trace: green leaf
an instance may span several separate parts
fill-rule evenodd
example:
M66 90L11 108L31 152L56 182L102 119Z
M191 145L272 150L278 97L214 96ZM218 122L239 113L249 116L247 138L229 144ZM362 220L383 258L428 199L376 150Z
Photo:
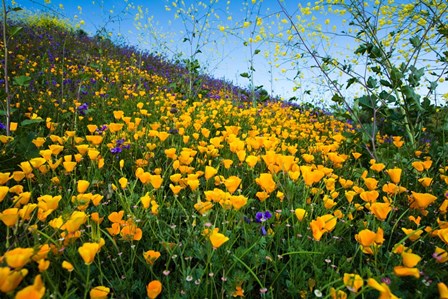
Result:
M354 78L349 78L351 79L347 80L347 84L346 89L347 89L353 84L359 82L358 79L353 77Z
M246 72L242 73L239 75L244 78L249 78L250 77L248 73Z
M256 55L260 53L261 51L258 49L257 49L254 51L254 55Z
M408 77L408 80L411 86L414 87L418 86L419 84L420 79L423 77L425 68L421 67L423 68L418 69L413 66L410 67L411 72Z
M23 76L17 76L13 78L14 84L18 85L19 86L28 86L30 81L31 81L31 78L27 76L21 75Z
M6 116L7 114L8 113L4 110L0 110L0 116ZM15 108L11 108L10 111L11 115L12 114L16 111L18 110Z
M390 75L392 86L389 87L394 88L396 88L401 86L402 85L402 81L401 80L404 76L404 75L400 70L393 66L390 72Z
M370 76L369 77L367 81L367 87L372 88L377 88L377 85L378 81L374 78Z
M406 86L402 86L400 90L407 102L412 103L413 103L416 108L421 112L424 111L420 103L420 100L421 96L416 93L414 89L410 86L408 85L404 85Z
M11 9L11 10L15 12L23 10L21 7L15 7Z
M383 90L383 91L380 92L379 97L379 98L388 102L388 103L392 103L396 101L396 98L394 96L387 92Z
M381 75L381 68L378 66L373 67L371 68L374 73L380 75Z
M379 47L375 46L371 45L373 46L369 49L368 53L369 51L369 57L373 59L381 58L382 56L382 55L381 51Z
M380 82L381 85L387 87L391 88L393 87L391 83L388 81L381 79Z
M11 27L10 30L9 37L12 37L18 33L24 28L19 26L13 26L15 27Z
M373 100L371 96L367 96L365 95L360 97L354 100L358 102L361 107L361 108L366 109L372 110L374 105L373 103L372 105L372 100Z
M32 124L39 123L45 121L42 119L28 119L26 120L25 120L21 122L21 126L27 126Z
M420 39L418 36L415 36L409 39L409 40L413 47L416 48L420 47L421 44Z
M332 101L336 103L341 104L344 102L344 98L342 97L338 94L334 94L331 99Z
M367 47L366 44L361 44L355 51L354 53L357 54L362 55L367 51Z

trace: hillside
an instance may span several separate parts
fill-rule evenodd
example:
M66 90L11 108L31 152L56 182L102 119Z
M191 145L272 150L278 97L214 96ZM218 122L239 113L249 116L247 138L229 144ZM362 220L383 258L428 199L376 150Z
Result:
M433 298L447 295L448 193L448 165L446 159L435 154L430 142L421 142L416 150L408 146L405 137L377 134L377 160L366 149L357 125L338 119L332 114L275 101L258 102L255 106L245 98L247 91L207 76L198 76L190 90L186 68L150 54L138 52L129 47L115 45L106 39L86 36L82 31L67 31L55 26L31 27L22 24L24 28L7 43L12 97L11 137L2 129L0 139L0 281L1 296L21 298L106 298L228 298L232 297L265 298L363 297L368 298Z

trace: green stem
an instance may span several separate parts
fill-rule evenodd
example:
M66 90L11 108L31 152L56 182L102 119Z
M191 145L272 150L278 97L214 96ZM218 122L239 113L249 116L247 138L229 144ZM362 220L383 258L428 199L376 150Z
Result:
M3 12L3 33L4 55L4 77L5 83L6 105L6 135L9 136L10 134L10 124L11 110L10 112L11 97L9 89L8 68L8 58L7 35L7 13L5 0L2 0Z
M249 266L240 259L235 255L232 256L245 267L254 278L260 286L262 288L264 288L264 286L261 282L258 277Z
M87 299L88 294L90 287L90 282L89 284L90 276L90 265L87 265L87 276L85 285L84 298L85 299Z

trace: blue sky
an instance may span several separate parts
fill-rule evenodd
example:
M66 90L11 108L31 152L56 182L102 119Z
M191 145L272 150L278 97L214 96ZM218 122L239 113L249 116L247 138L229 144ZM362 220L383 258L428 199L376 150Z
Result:
M118 1L96 0L62 1L53 0L49 1L39 0L16 0L17 5L31 11L45 11L58 14L77 23L84 22L80 27L92 35L103 28L112 33L114 38L150 51L157 51L162 52L170 58L179 53L183 53L183 58L188 57L191 53L188 42L182 42L185 36L185 28L181 18L175 19L174 15L175 9L166 10L166 6L170 6L173 1L155 0L146 1L142 0ZM229 1L231 5L227 5L227 0L221 0L214 6L216 14L221 18L210 17L210 25L207 45L200 48L201 52L197 57L206 71L217 78L223 78L241 86L247 86L249 82L248 78L243 78L239 74L247 72L250 66L251 52L249 48L244 46L242 38L235 38L232 34L220 32L218 28L219 23L233 29L236 23L241 24L247 18L253 18L255 13L250 16L250 10L241 4L247 1ZM286 99L295 95L292 89L294 84L286 79L286 73L281 73L280 69L285 67L274 68L266 61L261 53L253 57L254 77L254 86L263 85L265 89ZM277 0L263 0L261 13L279 11ZM148 18L153 17L150 23L152 29L137 29L137 22L148 24ZM144 13L140 13L141 20L135 19L139 6ZM187 7L197 1L185 1ZM267 49L268 45L264 44L259 49ZM246 38L250 35L246 29L244 34ZM156 32L153 36L151 31ZM199 12L198 16L204 13ZM249 0L248 5L252 4ZM232 19L228 20L229 15Z
M283 14L277 15L280 10L277 0L230 0L214 0L213 10L208 19L208 24L204 31L198 30L194 37L188 32L192 27L191 19L184 17L175 18L175 11L183 6L172 7L175 0L130 0L126 1L92 0L67 1L55 0L16 0L17 5L31 11L47 11L51 13L57 13L73 22L92 35L103 29L110 33L113 39L133 45L145 50L162 53L169 58L186 59L199 50L195 57L207 72L217 78L222 78L241 86L248 86L249 80L240 76L241 73L248 72L251 66L255 69L253 76L255 86L263 85L263 88L275 95L288 99L293 96L317 104L322 100L328 102L329 94L323 84L319 84L318 71L305 64L296 65L286 58L292 54L292 48L281 48L276 50L275 40L281 40L280 45L284 43L289 24L282 24ZM266 34L272 33L271 42L261 42L252 44L252 48L243 44L250 37L256 38L256 33L251 37L251 30L255 25L257 15L263 16L262 25L255 28L266 27ZM339 33L343 24L342 18L334 15L318 16L314 23L320 26L326 31L333 32L334 25ZM353 52L346 48L354 45L351 40L334 36L328 45L331 54ZM198 1L184 0L186 10L192 5L199 10L194 13L198 26L202 25L207 8L198 6ZM285 0L283 3L291 14L297 12L299 2L306 7L308 1L295 1ZM273 52L286 54L276 61ZM304 77L292 81L296 75L299 69ZM245 21L253 21L247 28L242 28ZM307 89L314 90L314 95L306 96ZM293 90L297 83L300 83L300 88ZM219 26L225 26L225 31L219 30ZM278 33L285 33L282 39ZM259 50L258 55L250 55ZM170 7L169 12L165 7ZM279 25L284 27L279 30ZM210 0L204 0L208 4Z

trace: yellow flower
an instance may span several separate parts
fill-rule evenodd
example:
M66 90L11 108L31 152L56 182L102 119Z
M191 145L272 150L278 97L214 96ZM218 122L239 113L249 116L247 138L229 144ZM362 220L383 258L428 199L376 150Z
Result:
M5 225L10 227L14 226L17 222L19 218L18 208L11 208L3 210L3 212L0 212L0 219Z
M419 255L412 253L408 252L404 252L401 254L402 258L403 264L405 267L412 268L414 267L420 262L421 258Z
M39 272L43 272L47 270L48 269L50 265L50 261L49 260L41 259L38 262L38 266Z
M355 235L355 238L358 243L360 243L362 251L367 254L374 254L377 249L384 241L384 231L380 228L379 227L376 233L368 229L361 230L358 234Z
M66 271L72 272L74 270L74 266L69 262L64 260L62 263L62 268L68 270Z
M88 155L90 160L93 161L97 159L100 153L99 151L93 148L89 148L87 152L87 156Z
M150 183L154 189L159 189L161 186L163 182L163 178L159 175L151 175L150 178Z
M28 270L26 269L17 270L13 270L8 267L0 267L0 291L4 293L8 293L14 290L28 273Z
M218 172L219 171L215 168L210 166L206 166L205 171L205 172L204 176L206 180L210 179L211 178L217 174Z
M400 182L402 171L402 169L398 168L393 168L395 169L390 169L386 170L386 172L389 176L391 180L394 184L398 184Z
M410 268L402 266L395 266L393 270L395 275L400 277L407 276L412 276L416 278L418 278L420 277L420 273L418 269L416 268Z
M379 192L375 190L371 190L373 191L364 191L360 193L360 198L366 202L374 203L378 197L379 196Z
M362 154L357 152L353 152L352 155L356 161L358 159L362 156Z
M31 163L27 161L23 162L22 161L19 165L19 166L25 174L28 177L33 171L33 169Z
M212 232L209 237L210 242L211 242L214 249L216 249L223 245L223 244L229 240L229 238L225 236L225 235L218 232L220 230L217 228L215 228Z
M173 193L176 195L183 189L183 187L179 185L176 185L176 186L172 184L169 185L169 186Z
M54 144L48 146L49 150L51 150L52 154L56 156L57 155L61 153L63 151L64 147L60 145Z
M244 291L241 286L236 286L236 290L233 292L232 296L235 297L244 297Z
M382 191L385 192L390 195L394 195L405 192L406 190L407 189L401 186L397 186L396 184L392 183L386 183L388 184L384 184L382 188Z
M432 178L425 177L423 178L418 179L418 181L422 186L426 188L430 186L433 180Z
M34 280L34 281L33 285L28 286L18 292L17 293L15 297L17 299L30 299L30 298L34 299L38 299L42 298L45 294L46 289L44 285L42 280L41 275L37 275Z
M63 166L66 171L68 172L72 172L77 164L76 162L63 162Z
M10 172L0 172L0 185L2 185L6 184L11 177L10 174Z
M343 291L341 290L337 290L332 287L330 290L330 295L332 299L345 299L347 298L347 294Z
M307 186L311 186L315 183L318 183L325 175L325 173L321 170L311 170L311 168L309 167L302 166L300 167L304 181Z
M162 291L162 286L161 282L157 280L153 280L148 284L146 289L147 291L147 295L149 298L150 299L155 299Z
M302 157L306 163L312 163L314 161L315 157L313 155L309 154L302 154Z
M421 235L423 232L424 231L420 229L418 230L409 229L405 228L402 228L402 231L407 235L409 239L413 242L419 239Z
M86 265L90 265L93 261L96 255L100 248L100 245L97 243L85 243L80 247L78 249L78 253L80 254Z
M39 148L45 143L46 139L47 138L39 137L38 137L34 139L33 138L32 143L38 148Z
M233 163L233 161L229 159L226 159L222 161L224 165L225 168L228 169L230 168Z
M382 163L375 163L371 165L370 169L371 169L377 172L381 172L385 167L386 166Z
M210 202L203 202L199 200L198 201L198 202L194 204L194 208L202 215L203 215L209 211L209 210L213 208L213 204Z
M19 269L26 265L31 259L34 253L34 249L32 248L16 248L6 252L3 257L4 257L8 266L12 268Z
M42 195L37 198L37 206L44 211L52 210L56 210L58 208L59 202L62 198L62 196L60 195L55 196L47 195Z
M127 187L128 181L125 177L121 177L119 180L120 187L123 189L125 189Z
M441 282L437 284L439 293L441 299L447 299L448 297L448 288L445 283Z
M273 179L272 174L268 173L261 173L259 177L255 179L256 183L266 192L268 193L272 193L276 188L276 184L274 180Z
M270 194L266 192L262 191L264 192L258 192L256 193L256 197L262 202L264 202L268 197L269 199Z
M410 207L416 209L425 209L432 203L437 199L437 197L431 194L427 193L419 193L412 191L412 196L409 196L408 199L411 204Z
M390 203L385 203L373 202L370 207L370 211L376 216L376 218L382 221L386 220L387 217L392 208L390 205Z
M259 157L257 156L250 155L246 157L245 161L248 165L250 168L254 168L258 161L259 161Z
M124 112L120 110L116 111L113 111L114 118L118 120L119 119L120 119L124 116Z
M19 215L21 219L26 220L30 220L31 216L31 213L37 208L37 204L32 204L31 203L24 205L19 211Z
M88 181L84 180L78 180L77 183L77 192L82 194L86 192L90 184Z
M301 221L302 221L306 214L306 210L301 208L297 208L296 210L295 208L295 214L298 220Z
M235 176L230 176L229 178L225 179L224 184L229 192L232 194L237 190L242 180L239 177Z
M448 252L442 248L436 246L435 251L433 254L433 256L435 259L437 263L444 263L448 261Z
M377 189L378 181L376 179L372 178L366 178L365 177L364 182L368 190L373 190Z
M316 219L311 221L310 226L312 231L313 237L316 241L319 241L323 235L323 234L327 232L331 232L335 227L337 222L337 218L333 215L329 214L328 214L321 216L316 218Z
M111 212L113 213L109 214L108 219L113 223L125 224L124 223L126 222L122 219L125 212L122 210L118 212Z
M142 204L144 209L148 209L150 206L151 201L152 199L150 195L149 196L149 192L147 192L144 196L140 197L140 200Z
M353 274L345 273L343 279L344 285L352 292L358 292L359 289L363 286L364 282L362 278L362 277L357 274Z
M190 188L193 192L194 191L198 188L200 183L199 179L197 179L197 175L189 174L187 180L187 184Z
M153 265L156 260L161 256L161 253L157 251L151 250L149 250L145 252L144 251L143 256L145 260L148 264Z
M380 299L398 299L390 290L387 284L383 283L378 283L375 279L371 278L369 278L368 281L368 285L373 288L379 291L380 293Z
M345 191L345 196L348 202L351 203L353 200L354 196L358 195L357 194L355 191L349 190L351 191Z
M248 198L243 195L233 195L229 197L233 208L236 210L238 210L247 204Z
M89 293L91 299L105 299L107 298L110 291L110 288L103 286L97 286L93 288L92 288Z
M88 124L87 127L88 131L92 134L98 129L97 125L92 124Z
M125 225L121 230L120 235L124 238L122 239L130 241L134 240L137 241L141 240L143 233L141 229L137 227L137 225L131 220L127 220Z
M103 136L99 135L86 135L86 140L90 143L94 145L100 145L103 140Z

